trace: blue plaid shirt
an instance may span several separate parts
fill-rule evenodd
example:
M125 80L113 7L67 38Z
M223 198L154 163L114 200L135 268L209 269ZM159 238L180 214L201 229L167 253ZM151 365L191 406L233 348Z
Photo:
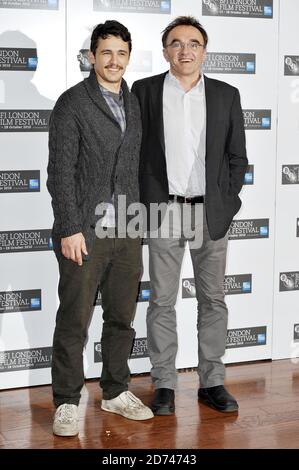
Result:
M126 121L124 103L123 92L121 88L119 94L111 92L99 84L100 91L105 99L116 120L120 126L123 139L126 128ZM114 198L113 194L111 203L108 203L106 213L102 220L101 225L104 227L115 227L115 215Z

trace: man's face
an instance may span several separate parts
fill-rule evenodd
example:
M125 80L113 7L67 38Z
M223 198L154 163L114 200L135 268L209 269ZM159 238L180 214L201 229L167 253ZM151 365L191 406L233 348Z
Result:
M192 76L200 73L201 67L206 54L206 49L203 47L204 41L202 34L198 29L192 26L180 25L171 30L167 38L167 44L163 52L166 61L169 62L171 71L177 76Z
M106 39L98 38L98 44L95 55L89 50L89 59L91 64L93 64L99 83L120 83L129 62L129 44L117 36L109 35Z

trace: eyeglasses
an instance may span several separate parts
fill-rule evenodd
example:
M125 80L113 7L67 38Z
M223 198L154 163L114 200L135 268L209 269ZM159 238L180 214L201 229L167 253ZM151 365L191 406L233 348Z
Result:
M184 49L185 46L187 46L187 48L193 51L198 51L201 47L204 48L206 46L196 41L193 41L186 43L181 42L181 41L176 40L171 43L165 46L170 48L176 51L180 51Z

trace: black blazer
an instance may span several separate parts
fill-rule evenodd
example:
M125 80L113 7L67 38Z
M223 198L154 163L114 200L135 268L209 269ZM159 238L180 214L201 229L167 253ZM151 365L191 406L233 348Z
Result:
M205 85L207 120L206 127L206 193L205 203L208 227L211 239L216 240L223 237L226 233L234 216L240 208L241 201L238 195L242 187L248 162L246 155L244 125L239 93L237 89L224 82L205 77ZM132 91L138 98L141 109L143 132L139 173L141 202L145 204L148 210L150 203L156 203L167 202L169 194L165 152L163 116L163 86L166 73L136 81L132 87Z

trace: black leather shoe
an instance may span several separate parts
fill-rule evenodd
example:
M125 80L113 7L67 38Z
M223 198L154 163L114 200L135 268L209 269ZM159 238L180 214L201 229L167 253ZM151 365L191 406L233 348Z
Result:
M223 385L218 385L220 386L216 386L208 388L200 388L198 391L198 397L199 401L214 409L218 411L225 412L234 412L238 411L238 404L234 397L228 393Z
M174 390L166 388L160 388L155 391L153 400L151 404L151 408L155 416L156 415L162 416L165 415L169 415L173 414L175 410L175 406L174 401L175 395Z

